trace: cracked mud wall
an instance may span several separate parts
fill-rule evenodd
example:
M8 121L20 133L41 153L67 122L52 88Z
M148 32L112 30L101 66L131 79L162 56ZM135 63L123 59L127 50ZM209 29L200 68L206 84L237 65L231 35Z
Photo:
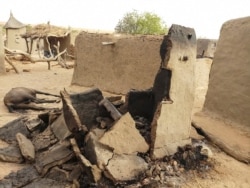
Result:
M169 61L162 64L162 69L170 69L172 72L170 93L170 97L174 102L171 104L162 102L158 108L155 116L159 116L160 117L155 117L151 125L152 128L151 133L152 145L151 158L161 158L167 155L171 155L175 153L178 146L183 146L191 143L190 137L191 121L192 109L194 104L195 90L195 73L196 51L196 35L194 29L178 25L173 24L169 30L169 40L171 40L172 44Z
M203 110L212 112L219 116L220 118L250 127L250 117L249 115L250 107L250 40L249 34L250 28L250 17L246 17L227 21L222 26L218 43L210 73L209 85Z
M134 36L128 35L122 35L81 32L77 37L75 42L76 48L76 62L72 80L72 84L88 87L97 87L104 91L112 92L113 93L126 94L131 89L147 89L152 87L154 79L161 62L159 52L160 46L163 36L146 36L138 35Z

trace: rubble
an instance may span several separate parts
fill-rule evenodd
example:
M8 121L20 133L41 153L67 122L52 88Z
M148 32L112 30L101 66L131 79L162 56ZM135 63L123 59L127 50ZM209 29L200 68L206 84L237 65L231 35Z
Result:
M205 147L203 152L201 145L191 146L179 147L178 152L173 155L167 155L160 160L155 160L150 157L150 139L147 139L150 134L150 122L147 118L138 116L132 117L127 108L127 113L121 113L121 117L116 120L112 119L110 112L98 104L104 98L97 95L96 105L95 116L91 115L92 119L84 122L96 122L88 124L88 127L83 125L77 113L72 104L71 96L65 92L61 92L62 96L63 108L60 113L57 111L51 111L35 117L33 121L27 117L19 118L7 124L2 129L7 135L11 135L9 131L14 131L17 137L8 139L2 134L0 138L12 143L9 147L0 150L0 159L7 162L26 163L28 167L10 174L0 181L0 185L12 187L54 186L61 187L97 187L101 186L116 187L165 186L180 185L185 181L180 175L186 170L190 170L202 168L209 169L208 165L205 160L209 157L204 153L210 149ZM97 89L78 94L79 98L85 98L80 95L88 95ZM124 109L130 105L127 101L122 103ZM106 119L108 126L104 127L100 123ZM27 134L17 132L17 126L21 127L20 131ZM84 106L83 102L79 101L78 105ZM110 101L109 105L113 105L114 101ZM120 110L115 106L111 107ZM37 125L33 127L31 123ZM12 124L12 129L8 127Z
M96 87L83 92L70 94L65 90L60 92L62 100L62 110L53 110L43 113L32 119L26 116L17 119L0 128L0 139L8 143L9 147L0 150L0 159L7 162L26 163L28 166L16 172L11 173L0 181L0 187L84 187L179 187L186 179L180 175L190 170L208 170L212 167L207 160L211 153L210 149L198 144L192 145L189 135L192 97L191 90L193 86L188 84L183 88L175 89L177 83L173 83L175 90L169 91L172 71L167 69L167 62L163 60L153 87L146 90L138 91L134 89L128 92L123 101L121 96L104 97L101 91ZM178 66L192 66L192 54L190 58L183 50L182 57L178 58L177 65L173 65L177 59L170 64L172 68L180 70ZM189 40L193 44L195 37L190 29L188 35L180 35L186 40L180 40L183 46L183 41ZM170 31L186 33L185 29L181 32L180 27L174 26ZM186 92L175 93L182 89L188 89L184 97L180 95ZM169 60L177 55L173 46L174 56L165 57ZM171 52L166 52L162 57L168 56ZM185 97L189 98L189 102L184 101ZM164 100L172 101L164 104ZM190 69L184 75L190 74ZM179 77L173 74L174 79Z
M135 155L115 154L110 160L105 170L104 171L105 176L112 180L116 183L116 182L129 181L134 180L141 176L147 169L148 168L148 164L144 161L144 159L140 157Z
M24 158L29 161L34 161L35 159L35 150L34 146L30 140L25 137L27 136L25 136L21 133L17 133L16 135L16 139L18 143L21 153Z
M2 161L16 163L22 163L24 160L22 155L18 146L14 145L10 145L10 146L3 148L0 149L0 160Z
M141 153L145 153L148 151L149 147L145 140L140 134L139 132L136 128L135 123L133 119L129 113L127 113L120 118L111 129L104 133L104 135L99 139L100 143L101 143L110 147L113 148L115 154L135 154L139 152Z

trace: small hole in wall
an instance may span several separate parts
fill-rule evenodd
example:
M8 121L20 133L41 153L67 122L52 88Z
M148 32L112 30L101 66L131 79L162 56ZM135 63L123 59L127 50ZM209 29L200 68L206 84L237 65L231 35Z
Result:
M183 56L182 61L188 61L188 56Z
M192 34L188 34L187 37L189 40L192 38Z

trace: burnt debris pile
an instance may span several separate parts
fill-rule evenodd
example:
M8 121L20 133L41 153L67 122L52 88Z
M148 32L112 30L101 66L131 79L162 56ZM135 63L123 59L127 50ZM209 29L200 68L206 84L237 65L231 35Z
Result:
M161 159L154 160L150 155L151 146L150 129L151 124L154 114L153 110L149 111L146 109L153 109L154 101L151 89L144 91L131 90L126 96L124 102L120 96L103 97L102 93L99 89L95 88L81 93L69 94L65 91L61 91L62 103L62 109L58 110L54 110L40 114L35 118L23 116L8 123L0 129L0 139L8 143L8 147L0 149L0 160L6 162L26 164L24 168L16 172L12 172L0 181L0 185L4 187L115 187L129 187L166 186L181 185L185 179L180 175L189 170L207 170L211 167L207 159L209 155L203 152L204 148L202 144L190 145L183 147L179 147L177 152L173 155L167 156Z

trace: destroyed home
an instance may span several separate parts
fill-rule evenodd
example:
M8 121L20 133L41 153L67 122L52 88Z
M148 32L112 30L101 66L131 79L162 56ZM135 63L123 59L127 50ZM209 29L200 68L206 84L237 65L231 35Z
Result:
M101 91L97 87L81 93L71 94L64 90L60 92L62 99L62 110L56 110L41 114L35 119L29 119L22 117L9 123L0 130L0 138L12 146L1 150L3 159L7 161L21 163L25 161L31 164L16 173L12 173L0 182L5 186L14 186L21 187L25 185L33 186L57 184L59 186L63 183L64 185L97 186L107 185L111 187L124 186L135 183L152 184L159 176L162 185L173 184L181 184L182 180L176 177L172 179L170 174L181 173L182 169L210 168L211 164L205 162L208 157L203 151L203 145L198 145L193 147L189 136L191 125L192 105L194 101L194 68L196 48L196 37L193 29L173 24L168 33L164 38L160 46L161 50L161 59L158 63L156 75L151 87L144 90L129 90L123 102L122 96L104 97ZM140 105L148 105L147 109L142 109ZM177 87L177 79L182 87ZM26 174L25 178L19 178L22 174ZM8 155L11 150L12 155ZM158 170L156 165L160 165Z
M62 99L62 109L39 114L35 120L22 117L10 122L0 129L0 138L11 145L1 150L1 159L10 162L23 163L27 164L26 168L10 174L0 181L5 187L38 187L42 186L77 187L180 187L185 180L182 178L183 172L193 170L205 173L213 167L209 160L212 155L211 150L202 142L191 142L190 135L193 105L195 101L195 94L197 83L195 64L196 50L196 38L194 29L172 24L168 34L161 39L158 52L157 66L151 84L142 89L130 88L125 92L125 102L118 94L111 97L104 97L100 89L95 88L79 93L69 93L65 90L60 92ZM204 124L196 121L194 126L208 138L212 137L197 126ZM116 50L114 41L105 41L101 45L113 45L112 50ZM77 60L76 69L86 61ZM247 162L248 157L241 161ZM77 53L77 59L81 56ZM99 76L103 73L99 70Z

